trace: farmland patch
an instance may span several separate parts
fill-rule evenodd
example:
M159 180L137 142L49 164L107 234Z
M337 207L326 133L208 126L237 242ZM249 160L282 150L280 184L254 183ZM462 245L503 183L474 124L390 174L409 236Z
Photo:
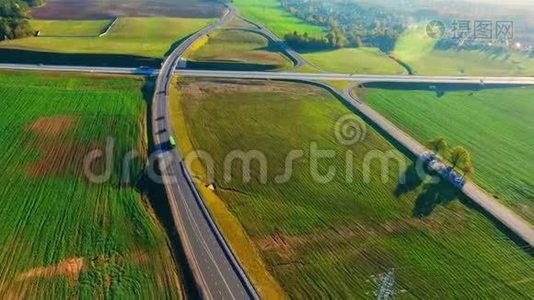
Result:
M151 208L135 186L137 179L143 175L146 151L144 79L137 77L92 76L73 74L30 72L0 72L0 102L2 106L2 115L0 119L0 159L3 163L0 175L0 259L0 299L38 298L42 299L75 297L92 299L115 298L180 298L181 292L179 269L175 263L167 236ZM105 165L110 174L103 182L92 180L82 168L84 159L94 150L105 151L111 138L114 161ZM131 161L128 169L123 168L122 159L129 151L136 151L139 157ZM96 174L102 174L103 162L96 159L90 167ZM124 184L124 171L128 171L129 184Z
M509 88L494 88L482 89L481 85L469 87L473 90L462 90L460 86L437 85L433 91L425 85L412 86L406 85L399 85L390 89L369 88L364 91L363 99L372 107L385 116L406 132L418 139L421 143L425 143L439 136L445 137L451 146L462 145L471 152L475 171L472 177L483 188L497 199L512 208L530 222L534 221L534 163L531 158L534 153L534 143L532 137L534 133L534 124L530 118L534 112L533 89L529 87Z
M262 70L277 69L286 69L292 67L292 62L282 51L281 47L262 35L248 30L230 30L226 29L215 32L209 35L208 39L201 47L190 52L187 57L190 61L189 64L193 66L200 64L204 67L209 67L210 63L219 65L226 63L228 69L243 69L248 65L251 70L258 68Z
M370 182L363 179L362 162L369 151L394 151L394 146L371 127L366 127L366 137L354 145L341 145L334 135L336 120L353 112L325 91L316 87L294 83L266 81L235 81L225 89L209 89L210 80L181 79L179 83L181 94L181 115L187 125L182 133L194 148L208 152L215 161L215 182L207 181L205 173L195 173L203 186L212 183L216 186L215 192L229 210L241 223L247 234L254 242L265 264L291 298L342 298L347 295L373 295L379 290L380 280L387 272L394 272L396 296L403 298L490 298L497 293L513 298L532 297L534 291L528 280L534 275L534 258L526 245L518 243L457 191L447 184L434 185L426 179L419 180L411 173L410 157L402 156L407 163L402 175L392 170L385 175L390 180L382 181L379 163L370 165ZM263 181L261 164L251 164L251 181L241 180L244 171L233 168L231 180L225 176L224 160L234 150L248 151L254 149L267 157L267 182ZM314 143L337 154L322 161L319 166L322 171L332 168L339 171L328 184L318 183L310 173L310 146ZM275 175L283 173L287 155L293 150L303 150L304 156L293 163L291 180L282 183L275 181ZM354 178L348 183L345 174L347 150L352 150ZM404 173L407 178L405 185L399 182ZM203 91L190 98L189 91Z
M183 0L176 1L168 0L61 0L47 0L47 4L43 6L33 8L32 13L35 18L42 19L98 19L129 16L137 17L154 16L180 17L197 18L213 18L221 15L224 7L219 3L215 1Z

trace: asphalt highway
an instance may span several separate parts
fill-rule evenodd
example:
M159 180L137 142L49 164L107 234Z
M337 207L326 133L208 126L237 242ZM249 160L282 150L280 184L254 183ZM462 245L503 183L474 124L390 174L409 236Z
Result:
M287 54L293 61L295 65L295 68L299 68L305 65L309 65L315 67L303 58L298 52L294 50L290 47L281 39L272 32L265 27L258 23L250 19L240 16L240 18L253 25L258 29L253 29L251 30L266 37L272 41L280 46L283 52Z
M77 66L55 65L31 64L10 64L4 63L0 65L0 69L10 70L35 71L43 71L66 72L96 73L116 74L120 74L145 75L157 75L160 70L149 68L134 68L112 67Z
M176 69L175 72L181 76L190 77L211 77L220 78L253 79L288 80L315 81L321 80L336 81L353 81L359 83L373 82L396 83L420 83L437 84L441 83L458 84L489 84L512 85L534 85L534 77L498 77L476 76L424 76L402 75L379 75L357 74L325 73L270 72L250 71L231 71ZM46 65L24 64L0 64L0 69L13 70L42 71L69 72L118 74L148 75L157 76L162 70L147 68L94 67L88 66L66 66Z
M169 137L174 136L168 111L169 99L168 93L178 61L194 42L201 37L211 32L235 16L235 12L231 8L228 13L217 23L193 35L181 44L165 59L156 81L155 93L152 104L152 127L154 144L158 153L158 162L174 221L182 243L186 257L203 299L255 299L259 298L256 291L216 226L202 199L196 189L192 179L184 165L183 158L179 151L173 148Z
M423 76L401 75L378 75L356 74L320 73L271 72L237 71L191 70L187 69L176 70L180 76L191 77L208 77L225 78L248 79L294 80L311 81L325 80L342 81L352 81L361 83L370 82L403 83L427 83L432 84L445 83L456 84L478 84L529 85L534 84L534 77L489 77L467 76Z

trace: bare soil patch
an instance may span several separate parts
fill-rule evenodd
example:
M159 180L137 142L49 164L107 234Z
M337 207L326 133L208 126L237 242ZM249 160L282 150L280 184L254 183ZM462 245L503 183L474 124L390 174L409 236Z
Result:
M116 17L147 17L154 16L177 17L200 18L212 18L220 16L225 8L219 3L208 1L186 0L135 0L131 1L127 0L48 0L47 4L41 7L37 7L32 10L33 16L38 19L104 19Z
M179 82L181 93L191 98L200 99L208 95L213 94L231 92L262 93L268 92L269 93L279 93L292 95L296 94L301 95L312 95L318 93L317 89L306 86L301 86L289 83L283 82L253 81L249 80L245 81L237 80L205 80L183 81L183 80Z
M58 276L67 276L71 282L77 282L79 275L85 264L84 258L80 257L75 257L63 261L56 265L49 266L45 266L33 268L17 276L17 281L23 281L38 278Z
M315 232L299 236L294 236L279 234L261 238L255 240L261 250L275 250L291 254L300 249L306 249L312 244L319 244L330 243L337 240L343 240L356 237L367 238L371 238L386 235L399 235L404 234L410 231L427 230L433 231L440 229L440 225L434 221L411 218L406 218L380 224L357 224L352 226L333 228L327 230Z
M43 117L36 120L31 124L30 123L29 129L40 136L47 138L56 138L70 131L76 124L78 120L77 118L70 116L55 116L51 117Z
M27 168L27 173L31 176L39 178L62 175L70 173L79 175L83 168L83 160L86 155L91 152L92 149L78 143L70 142L60 142L52 144L48 143L39 145L41 156L39 161L31 165ZM102 163L100 159L94 160L95 165L90 168L97 170L101 169L98 165ZM97 174L96 171L93 173Z
M89 144L83 141L70 140L65 136L76 127L79 120L77 118L69 116L54 116L52 117L43 117L36 120L27 127L27 131L37 136L36 140L32 138L29 147L40 152L39 160L31 164L27 167L27 174L33 177L40 178L51 176L58 176L68 174L78 175L82 173L84 165L84 159L95 150L105 151L104 147L98 143ZM93 174L100 174L103 170L105 162L104 157L95 157L89 166L90 170Z

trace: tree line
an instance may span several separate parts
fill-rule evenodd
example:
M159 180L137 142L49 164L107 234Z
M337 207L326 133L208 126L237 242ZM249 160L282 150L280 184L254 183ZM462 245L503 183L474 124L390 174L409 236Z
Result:
M353 2L309 0L280 0L281 5L292 14L309 23L327 28L327 33L323 36L311 36L305 32L295 32L286 34L285 39L292 46L300 50L318 50L367 46L377 47L386 52L392 50L397 39L405 29L406 20L407 16L381 8L370 6L362 6Z
M408 28L408 24L415 22L421 22L441 18L439 11L433 9L412 11L399 9L394 5L381 6L381 4L360 4L353 1L344 0L340 1L310 0L279 0L284 9L305 22L326 28L327 33L323 36L311 36L305 32L293 32L285 35L286 41L298 50L303 50L307 51L367 46L379 48L383 52L387 53L393 50L399 37ZM464 40L460 43L459 39L452 36L446 35L439 40L435 47L442 49L458 49L487 51L492 54L508 54L508 50L515 44L504 42L494 42L489 44L487 40L475 38ZM534 57L534 49L524 51L530 58Z
M31 15L30 6L42 4L42 0L0 0L0 40L13 39L29 36L33 34L33 30L29 22Z
M313 36L309 36L306 32L302 34L296 31L289 33L284 36L284 39L288 45L295 49L307 51L311 51L324 50L336 48L343 48L349 46L351 43L347 37L337 28L333 28L324 36L315 37ZM361 38L360 41L361 44Z

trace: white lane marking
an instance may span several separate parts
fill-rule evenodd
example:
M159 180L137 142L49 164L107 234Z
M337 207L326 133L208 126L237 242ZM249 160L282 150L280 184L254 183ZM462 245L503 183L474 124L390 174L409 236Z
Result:
M196 221L194 217L187 201L184 201L185 203L186 210L189 218L194 226L194 228L198 234L199 239L201 243L205 250L220 276L226 287L231 295L231 297L235 299L236 298L229 286L217 263L216 262L211 251L208 246ZM181 190L179 186L178 184L179 191L180 190ZM226 257L223 259L226 260ZM195 197L194 194L193 197Z
M212 254L200 230L196 221L193 216L190 208L188 203L185 199L184 195L179 184L175 183L182 200L183 198L184 207L186 210L187 215L190 221L193 226L193 230L197 232L197 236L202 246L215 267L231 296L232 298L236 299L229 286L227 282L214 259ZM176 170L172 170L176 173L174 174L180 174ZM173 164L173 167L176 167L176 164Z

